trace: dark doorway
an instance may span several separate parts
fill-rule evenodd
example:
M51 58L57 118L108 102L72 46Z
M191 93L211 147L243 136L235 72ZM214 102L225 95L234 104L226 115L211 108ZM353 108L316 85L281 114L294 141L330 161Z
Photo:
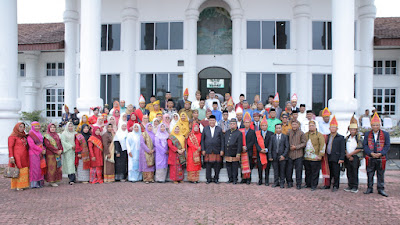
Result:
M231 73L227 70L223 68L219 67L210 67L203 69L199 74L199 89L201 92L201 96L205 99L210 90L214 90L217 93L221 94L223 97L225 93L231 93Z

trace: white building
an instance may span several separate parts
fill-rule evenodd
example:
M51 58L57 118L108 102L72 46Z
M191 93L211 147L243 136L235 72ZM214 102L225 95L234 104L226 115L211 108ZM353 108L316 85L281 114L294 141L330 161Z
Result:
M0 1L0 24L6 35L1 35L0 75L3 80L0 95L0 119L2 126L0 152L7 153L7 138L18 117L18 111L45 110L45 115L60 120L63 105L67 104L71 110L76 105L81 112L87 112L89 107L101 105L120 99L135 105L141 93L148 99L153 93L161 99L166 91L171 91L174 98L181 98L184 88L188 87L190 91L189 99L193 99L195 90L201 90L204 96L207 91L207 79L216 79L214 90L220 93L231 92L236 103L241 92L251 101L257 93L265 102L268 96L279 92L282 105L294 92L298 95L299 101L317 113L327 105L338 118L341 130L345 129L353 112L360 114L376 105L380 111L399 118L397 94L400 81L397 69L400 53L400 30L398 17L390 19L391 25L387 26L387 19L378 19L378 35L374 38L374 22L376 14L374 0L166 0L66 0L66 10L64 14L64 24L19 25L19 43L17 47L16 1Z

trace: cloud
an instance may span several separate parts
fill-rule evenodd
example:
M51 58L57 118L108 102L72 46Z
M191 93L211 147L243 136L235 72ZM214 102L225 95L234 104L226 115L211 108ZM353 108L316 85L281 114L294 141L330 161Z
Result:
M44 23L59 22L63 22L63 14L65 7L65 0L18 0L18 23Z

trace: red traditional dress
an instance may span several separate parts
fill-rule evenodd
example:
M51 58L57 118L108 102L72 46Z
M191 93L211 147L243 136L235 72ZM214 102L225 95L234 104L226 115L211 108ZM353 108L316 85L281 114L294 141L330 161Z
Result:
M168 140L169 151L168 164L170 167L170 179L173 181L183 181L184 177L184 173L182 165L183 164L185 163L184 154L178 154L177 150L184 148L181 146L185 146L185 139L183 135L173 133L175 134L171 134Z
M96 124L98 119L98 116L94 115L93 114L90 118L89 116L89 121L90 125Z
M100 128L96 126L93 130L92 136L90 137L88 141L90 158L90 183L103 183L102 173L103 167L103 149L102 138L100 135L96 135L95 132ZM95 158L95 160L92 159Z
M15 164L9 164L10 167L15 167L15 165L19 168L19 178L11 178L11 189L21 189L29 187L29 157L28 146L25 132L19 132L19 126L24 123L17 123L8 139L9 158L14 157Z
M187 162L188 180L192 182L198 182L199 180L199 173L201 169L201 137L200 128L198 123L194 122L192 126L192 130L189 134L187 142L188 147L187 150ZM198 127L198 131L197 132L193 131L196 126Z
M44 143L46 147L46 154L47 172L45 176L45 180L50 183L53 183L58 182L62 180L62 170L61 155L57 154L59 150L63 150L62 144L60 138L56 132L50 132L50 127L55 124L50 123L47 128L47 132L44 136Z

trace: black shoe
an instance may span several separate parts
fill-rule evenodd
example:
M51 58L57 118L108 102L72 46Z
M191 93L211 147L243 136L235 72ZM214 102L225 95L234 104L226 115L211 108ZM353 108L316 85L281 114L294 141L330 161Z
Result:
M229 184L229 183L233 183L232 182L230 179L229 181L225 182Z
M258 185L262 185L262 180L259 180L258 183Z
M306 185L304 185L303 188L312 188L310 186Z
M284 185L280 185L280 188L284 188Z
M384 190L378 190L378 194L379 194L385 197L389 197L388 196L387 192L386 194Z
M287 186L287 188L292 188L293 186L293 184L292 183L288 183Z
M246 182L247 185L250 185L251 181L248 179Z
M299 185L296 187L299 191L301 188L301 186Z
M207 179L206 184L210 184L212 182L208 180Z
M265 183L265 186L269 186L269 183Z
M338 188L337 187L333 187L332 192L334 192L338 191Z
M319 189L330 189L330 186L324 186Z
M279 185L277 184L273 184L272 187L273 188L277 187Z
M372 188L368 188L364 193L365 194L369 194L373 193L373 189Z
M315 191L317 189L315 188L311 188L311 191Z
M236 185L237 183L237 181L233 181L233 184Z
M247 180L246 179L242 179L240 183L243 184L247 182Z
M219 183L218 179L216 179L213 181L217 184L219 184Z

